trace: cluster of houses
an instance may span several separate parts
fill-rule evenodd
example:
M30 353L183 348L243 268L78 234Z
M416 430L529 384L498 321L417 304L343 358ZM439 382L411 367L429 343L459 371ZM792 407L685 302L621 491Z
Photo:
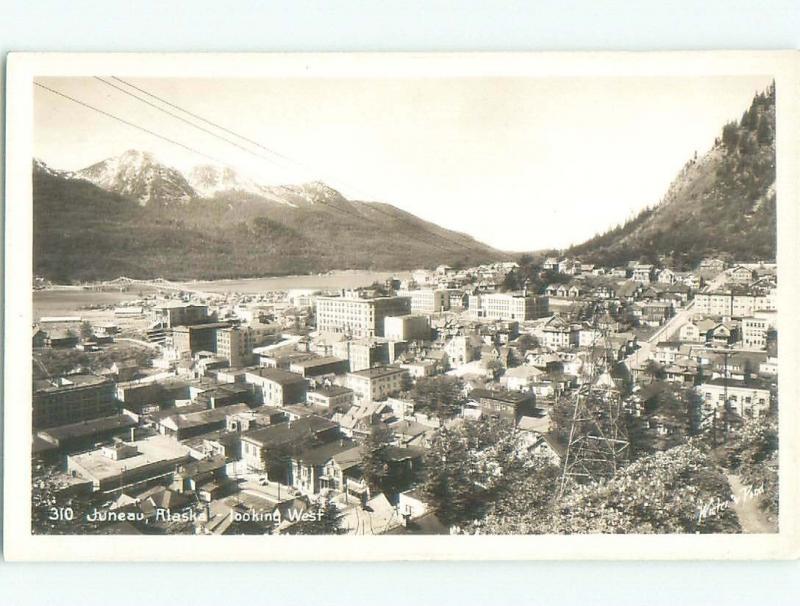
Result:
M188 532L215 534L242 532L244 523L272 532L291 532L292 525L324 499L336 505L345 533L410 532L425 525L429 532L447 532L421 493L419 471L436 433L449 426L492 419L515 430L529 455L560 466L565 449L553 433L550 412L557 399L580 387L600 349L628 367L634 380L644 387L655 380L690 385L697 391L708 419L723 401L742 416L767 413L777 371L774 268L753 268L746 281L737 266L729 270L709 259L691 276L636 263L617 276L614 269L549 258L544 267L566 276L540 293L503 292L500 285L516 263L500 263L460 270L446 266L413 272L408 280L391 280L383 287L334 292L311 290L226 299L213 303L179 299L149 304L144 338L159 352L149 369L122 363L104 373L74 373L34 381L33 454L39 462L59 465L67 489L99 498L129 531L172 531L189 521ZM422 381L445 381L460 386L459 411L443 417L413 399L415 385ZM365 475L364 462L373 435L383 435L385 468L397 478L391 491L381 490ZM725 288L731 297L750 296L757 301L722 309L717 301L701 304L697 298L715 296ZM34 329L34 347L75 347L81 341L60 343ZM638 331L643 326L663 332L663 338L646 345ZM164 504L187 515L165 520Z

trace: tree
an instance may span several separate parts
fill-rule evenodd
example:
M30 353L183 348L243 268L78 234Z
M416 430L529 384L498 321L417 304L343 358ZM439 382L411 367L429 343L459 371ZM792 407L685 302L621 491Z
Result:
M411 398L419 409L432 413L444 419L448 419L460 414L463 405L466 401L463 381L456 377L441 376L437 377L427 377L419 378L409 394Z
M739 136L738 128L735 122L729 122L723 127L722 140L723 145L729 151L735 151Z
M664 366L652 359L647 361L645 365L644 370L645 374L650 377L651 381L659 381L665 379L666 377Z
M80 335L83 340L90 339L93 335L93 329L91 324L87 321L83 321L80 326Z
M772 129L765 115L760 117L757 130L757 140L760 145L766 145L771 143L773 138Z
M325 499L320 502L313 503L309 509L303 515L303 519L293 524L286 529L285 534L296 535L324 535L339 534L342 532L341 525L341 514L333 502L329 499Z
M779 436L776 417L747 419L727 450L727 462L733 472L738 474L745 485L763 491L764 496L760 503L762 508L775 517L778 515L779 490L778 481L779 476L778 459Z
M569 534L600 533L714 533L739 531L737 518L730 506L730 486L722 473L710 460L707 453L690 443L642 458L623 469L611 480L580 485L570 485L564 495L550 506L535 486L527 485L528 498L506 499L502 502L502 519L488 518L487 532L540 534L549 533ZM525 494L525 489L514 486L510 489Z
M535 349L539 346L539 342L537 338L533 335L525 333L525 334L520 335L516 341L516 345L519 352L523 354L527 351Z
M513 428L499 421L466 423L454 429L442 428L436 435L424 461L424 479L421 490L437 512L437 516L447 525L457 525L476 520L483 516L487 505L509 480L514 470L522 469L527 463L521 456L517 441L519 436Z
M373 493L386 492L389 484L390 472L390 463L387 448L393 437L391 429L381 423L372 427L369 435L364 443L361 467L364 479Z
M518 272L514 270L512 270L505 275L501 288L502 291L506 292L511 291L515 291L521 289L523 284L520 279Z
M31 522L31 533L36 534L93 534L108 523L90 520L92 511L99 506L90 496L71 490L64 477L55 467L43 467L35 471L32 479Z
M442 430L434 437L431 447L426 454L424 463L425 475L422 491L444 524L451 525L479 517L481 510L481 500L480 496L483 491L475 482L474 462L462 436L456 432Z
M532 469L528 468L521 468L513 474L508 483L498 493L487 509L487 514L479 524L480 534L527 534L539 532L542 527L547 524L552 512L560 485L561 471L558 466L550 464L540 464Z

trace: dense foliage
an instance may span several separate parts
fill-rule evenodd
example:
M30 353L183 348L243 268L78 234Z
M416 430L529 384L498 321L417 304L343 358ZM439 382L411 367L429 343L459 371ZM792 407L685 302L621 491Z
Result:
M449 419L459 414L466 399L463 382L459 377L441 376L434 377L423 377L418 379L407 395L415 404L415 409L427 414L431 414L443 419Z
M554 480L524 479L493 507L482 526L482 532L493 534L652 533L702 533L735 532L739 529L735 513L729 508L731 490L724 475L711 462L707 454L695 446L688 444L644 457L623 469L610 481L569 486L562 498L556 500L555 484Z
M757 94L740 121L727 124L712 150L702 158L690 160L670 188L660 205L646 209L625 223L570 249L567 253L595 263L619 266L630 260L656 262L659 255L671 256L676 268L685 269L694 266L703 256L725 253L736 259L775 259L776 248L775 143L775 89L773 84L766 92Z

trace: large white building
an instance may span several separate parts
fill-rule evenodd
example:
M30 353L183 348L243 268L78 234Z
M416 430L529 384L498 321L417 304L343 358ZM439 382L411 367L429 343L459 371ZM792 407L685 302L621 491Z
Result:
M377 367L349 373L346 377L346 387L353 390L356 401L374 401L381 400L402 390L409 375L406 369L392 367Z
M324 297L316 297L316 314L317 330L321 333L343 334L356 339L379 336L383 336L384 326L384 317L391 316L408 315L411 311L411 303L409 298L400 296L367 298L359 296L358 292L349 292L342 296Z
M743 318L741 322L742 342L743 346L748 349L756 349L761 350L766 349L767 341L767 333L770 327L770 323L767 319L755 317Z
M253 331L249 328L230 327L216 330L216 351L217 355L227 359L230 367L240 367L248 365L252 362L254 341L254 336Z
M715 316L726 316L734 318L742 318L751 316L757 311L775 309L774 296L746 293L739 294L728 291L710 291L712 292L699 293L695 295L694 312L701 314Z
M724 405L726 396L732 410L742 417L757 417L766 413L770 408L771 394L769 388L759 384L749 384L743 381L734 379L717 378L703 383L695 388L702 399L702 406L704 415L704 424L709 423L712 412Z
M525 321L543 317L548 314L548 298L544 296L530 295L522 293L491 293L489 294L473 295L469 296L469 311L472 316L478 318Z
M430 320L428 316L416 314L396 316L387 316L384 320L384 338L397 341L424 340L429 340L431 336Z
M450 292L445 289L429 289L403 290L397 291L397 295L411 298L411 313L437 313L449 309Z

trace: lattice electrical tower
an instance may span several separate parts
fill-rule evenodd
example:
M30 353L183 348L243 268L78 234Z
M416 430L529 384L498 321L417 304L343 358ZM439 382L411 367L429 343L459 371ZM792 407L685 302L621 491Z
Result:
M588 360L581 375L581 383L573 398L572 416L561 481L561 494L570 480L580 482L608 479L614 476L619 468L625 465L629 457L629 441L625 423L621 393L611 377L610 371L617 360L608 337L608 313L598 305L595 311L593 325L595 333ZM597 320L602 311L602 323Z

